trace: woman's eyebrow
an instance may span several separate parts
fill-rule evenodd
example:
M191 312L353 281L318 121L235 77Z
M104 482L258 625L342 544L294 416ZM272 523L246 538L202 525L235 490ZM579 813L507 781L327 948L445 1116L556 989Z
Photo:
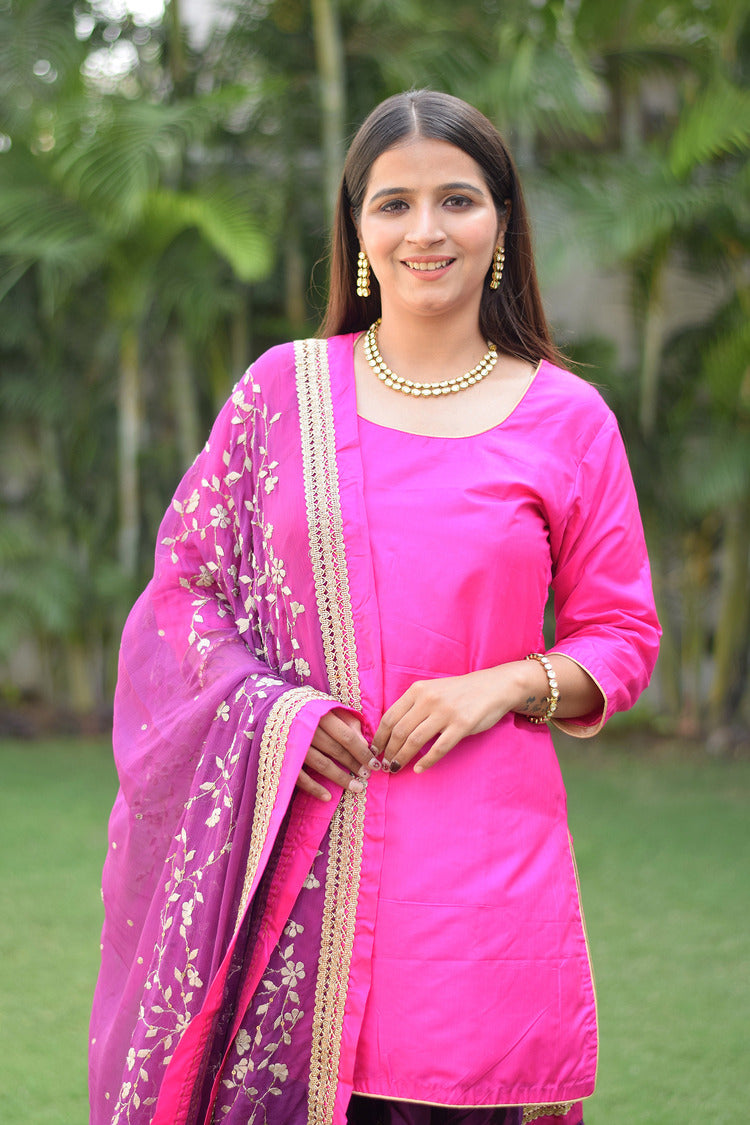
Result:
M481 195L485 194L482 188L477 184L466 182L454 182L438 185L437 190L440 193L460 190L473 192ZM400 195L407 195L414 194L415 189L406 187L389 187L378 190L370 197L370 201L374 202L379 199L387 196Z

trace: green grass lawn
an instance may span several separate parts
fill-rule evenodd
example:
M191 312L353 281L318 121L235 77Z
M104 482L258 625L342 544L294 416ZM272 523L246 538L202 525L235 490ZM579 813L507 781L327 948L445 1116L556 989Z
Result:
M560 751L569 797L569 814L575 841L598 994L601 1048L598 1089L586 1112L586 1125L681 1125L688 1122L734 1125L750 1113L750 762L720 761L668 752L657 757L617 752L608 742L572 748L567 740Z
M587 1107L586 1125L682 1125L689 1121L726 1125L745 1120L750 1094L750 764L661 752L656 756L618 750L609 741L583 746L565 740L561 750L597 982L601 1031L601 1061L598 1091ZM107 746L99 742L0 743L0 852L3 874L0 940L0 1117L18 1125L82 1125L87 1119L85 1068L88 1012L97 967L101 913L99 878L114 780Z

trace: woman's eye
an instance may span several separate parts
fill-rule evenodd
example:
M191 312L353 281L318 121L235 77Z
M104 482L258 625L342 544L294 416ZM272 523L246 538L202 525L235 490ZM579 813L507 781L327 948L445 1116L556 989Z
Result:
M469 197L463 196L451 196L446 199L445 204L451 207L460 208L470 206L472 201Z
M398 212L406 208L406 203L402 200L392 200L381 206L381 211L388 213Z

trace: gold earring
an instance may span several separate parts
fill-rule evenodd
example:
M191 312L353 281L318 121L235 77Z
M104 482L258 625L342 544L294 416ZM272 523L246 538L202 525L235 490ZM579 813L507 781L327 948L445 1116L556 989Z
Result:
M504 246L498 246L493 256L492 271L492 275L490 281L490 288L494 290L498 289L502 278L505 259Z
M356 291L358 296L366 298L370 296L370 265L366 254L361 250L358 255L357 264L357 272Z

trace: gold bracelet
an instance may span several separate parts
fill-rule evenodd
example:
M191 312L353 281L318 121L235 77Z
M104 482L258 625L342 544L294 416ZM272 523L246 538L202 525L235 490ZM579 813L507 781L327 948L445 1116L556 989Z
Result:
M529 653L525 659L530 660L535 660L541 664L546 674L549 687L549 694L547 698L547 706L543 715L539 717L526 716L531 723L538 724L543 724L549 721L557 709L560 693L556 676L551 663L545 655L538 653Z

